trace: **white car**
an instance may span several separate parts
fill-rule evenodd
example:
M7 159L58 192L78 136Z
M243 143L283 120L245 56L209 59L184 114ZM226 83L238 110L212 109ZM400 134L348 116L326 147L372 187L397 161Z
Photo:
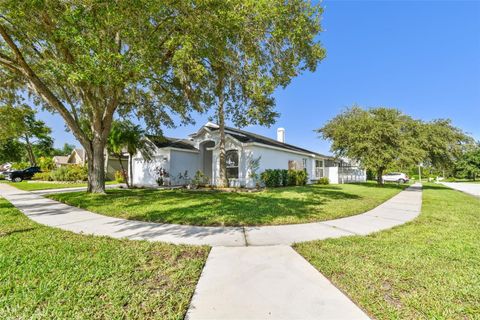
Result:
M386 182L392 182L405 183L409 181L409 177L406 174L402 173L394 172L392 172L382 176L383 181Z

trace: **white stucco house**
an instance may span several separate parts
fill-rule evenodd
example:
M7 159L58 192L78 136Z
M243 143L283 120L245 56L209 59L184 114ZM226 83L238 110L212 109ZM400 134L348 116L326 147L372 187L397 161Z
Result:
M331 183L358 181L366 181L366 176L364 170L358 168L349 170L355 174L346 181L339 174L339 166L345 163L330 156L324 155L285 143L285 131L282 127L277 130L277 140L253 133L238 129L225 127L226 147L227 177L231 186L246 187L254 187L257 182L252 176L252 161L260 158L257 175L267 169L305 169L308 175L309 184L323 177L328 177ZM209 122L203 126L195 133L190 135L188 139L181 139L150 136L148 137L157 148L151 161L146 161L139 153L132 158L133 163L132 170L133 184L137 186L156 186L159 168L168 173L168 183L172 185L181 184L187 179L192 178L197 171L201 171L214 185L219 179L219 132L218 125Z

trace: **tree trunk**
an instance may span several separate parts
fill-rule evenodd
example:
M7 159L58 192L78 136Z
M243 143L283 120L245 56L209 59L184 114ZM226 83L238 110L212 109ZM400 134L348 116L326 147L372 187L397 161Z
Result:
M105 176L104 143L99 139L94 139L91 143L89 150L87 153L88 157L87 161L89 174L88 175L88 183L87 192L92 193L105 193Z
M36 166L36 161L32 148L31 143L30 143L28 135L25 135L24 137L26 145L27 153L29 160L31 166Z
M129 154L128 164L129 168L128 178L130 179L130 186L134 187L133 186L133 154Z
M126 183L128 189L129 187L130 189L129 178L129 174L127 174L123 165L122 159L122 155L120 153L118 156L119 163L120 161L120 165L122 172L122 174Z
M226 161L225 138L225 134L224 111L224 99L223 92L221 92L218 97L219 102L218 103L218 117L220 137L219 148L220 153L219 158L220 163L219 164L219 170L220 168L219 176L218 187L227 187L228 183L226 171Z
M382 168L378 168L377 171L377 182L379 185L383 185L383 180L382 178L384 169Z

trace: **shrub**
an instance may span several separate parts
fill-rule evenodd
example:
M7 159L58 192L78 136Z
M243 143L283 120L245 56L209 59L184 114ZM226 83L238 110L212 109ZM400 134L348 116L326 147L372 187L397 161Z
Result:
M209 179L210 180L202 171L198 170L192 180L192 184L198 186L204 186L209 184L210 183Z
M0 174L0 180L4 180L5 178L3 174Z
M115 181L119 183L125 183L125 180L126 172L121 170L116 170L118 171L115 171L114 175L115 177Z
M29 162L16 162L12 164L11 169L12 170L23 170L31 166Z
M307 172L304 170L297 170L296 183L297 186L303 186L307 184L308 178Z
M70 165L70 166L59 167L59 168L51 172L51 174L52 180L57 181L86 181L88 178L87 166L74 165Z
M302 170L294 170L272 169L268 169L262 172L260 176L262 180L266 187L279 187L286 186L305 185L308 179L306 171Z
M288 184L288 170L281 170L282 186L287 186Z
M282 175L281 170L273 170L272 173L272 177L274 185L274 187L281 187L282 185Z
M317 184L323 185L327 185L329 184L329 180L328 177L323 177L317 180Z
M287 184L285 185L291 186L295 186L297 182L297 174L296 170L288 170L287 173Z
M38 160L38 165L41 169L43 171L50 171L54 169L55 168L55 164L52 157L40 157Z
M261 173L261 179L267 187L280 187L284 185L284 176L287 174L283 172L287 170L275 169L268 169Z
M33 177L32 176L32 180L47 181L53 181L53 179L51 173L52 172L41 172L39 173L35 173Z

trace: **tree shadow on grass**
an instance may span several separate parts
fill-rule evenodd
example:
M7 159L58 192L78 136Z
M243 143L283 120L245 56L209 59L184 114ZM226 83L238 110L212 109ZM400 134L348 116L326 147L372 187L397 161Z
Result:
M366 182L364 183L352 183L348 185L357 185L370 188L383 189L404 189L410 186L407 184L389 183L385 183L382 185L375 183L370 182Z
M424 184L423 187L424 190L443 190L447 191L450 190L454 190L446 186L438 184Z
M127 219L197 225L222 225L235 226L267 224L278 219L294 223L300 220L307 221L318 221L321 216L326 214L324 208L327 203L334 200L348 200L361 199L362 197L354 194L333 190L309 188L295 189L289 189L263 193L231 193L217 192L213 193L207 192L178 191L174 193L150 193L146 196L142 195L142 201L134 203L125 203L125 209L130 212ZM158 208L150 210L151 206L145 206L144 202L149 203L155 203ZM135 214L136 209L142 212Z
M28 232L34 230L38 228L36 227L29 227L31 228L17 229L16 229L8 231L0 231L0 238L3 237L9 236L13 234L20 233Z
M309 186L272 189L255 193L235 193L214 191L168 190L135 189L131 190L108 190L106 195L87 195L83 193L60 194L53 197L72 205L102 213L127 219L163 223L173 223L206 226L234 226L294 223L319 221L337 217L342 214L331 210L325 210L325 206L331 201L352 200L360 200L364 197L351 193L342 191L337 187L330 188Z

